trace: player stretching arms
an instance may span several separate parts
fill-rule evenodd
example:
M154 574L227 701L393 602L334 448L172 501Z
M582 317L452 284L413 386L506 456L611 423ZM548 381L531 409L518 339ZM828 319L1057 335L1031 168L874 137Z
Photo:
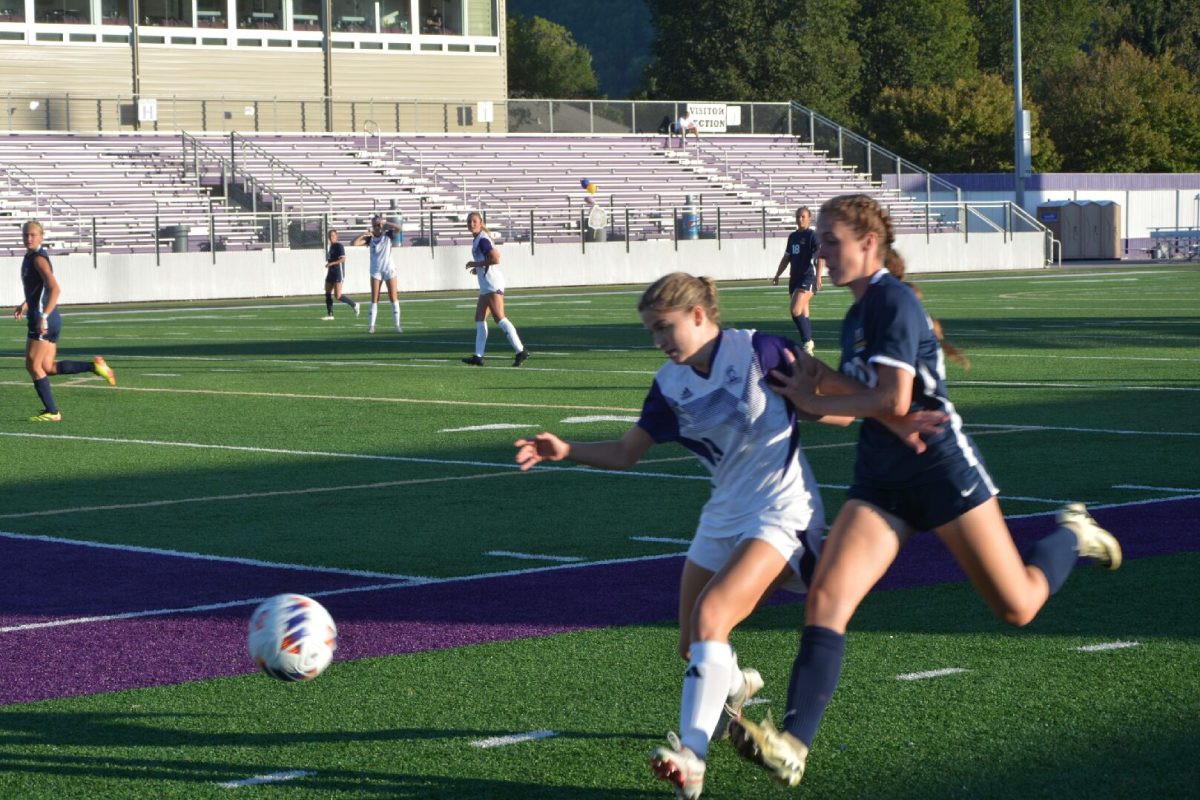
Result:
M368 323L368 333L374 333L377 316L381 286L386 283L392 307L395 328L398 333L402 332L397 287L397 272L391 258L392 233L399 230L398 226L384 220L382 216L377 215L372 218L372 227L370 231L359 236L352 242L352 246L368 245L370 249L370 266L371 300Z
M763 685L756 669L740 669L728 639L732 629L780 585L802 592L815 562L825 519L816 481L800 448L795 409L767 388L768 371L784 367L790 341L749 330L720 330L716 287L712 280L677 272L664 276L646 289L637 307L644 324L669 360L658 371L644 403L640 420L618 440L569 443L547 432L515 442L518 462L525 471L540 462L564 460L607 469L632 468L655 442L678 442L694 452L712 475L712 495L705 505L681 575L678 652L689 662L683 681L679 736L668 734L668 746L653 749L649 761L656 776L677 786L677 796L691 800L701 795L710 740L723 737L730 719L738 716L745 701ZM895 424L911 427L914 441L919 430L936 430L942 415L916 415ZM821 419L835 425L849 424L850 417Z
M823 263L819 257L819 247L816 235L810 227L812 213L808 207L800 207L796 213L797 230L789 235L784 255L779 263L771 284L778 285L780 276L790 263L789 286L792 319L801 337L804 351L810 355L815 352L809 311L810 299L821 287L821 270Z
M334 318L333 313L333 303L335 299L348 305L352 308L357 317L360 312L359 305L347 296L343 295L342 290L345 278L345 264L346 256L344 247L338 240L339 236L337 230L332 229L328 232L329 248L327 252L325 265L327 269L324 288L327 314L322 320L331 322Z
M115 374L102 357L96 356L92 362L80 361L56 361L57 342L61 332L61 318L57 308L61 290L54 274L47 250L42 245L45 230L39 221L28 221L22 227L24 245L27 250L20 268L25 300L13 310L16 321L28 316L28 328L25 365L43 405L43 411L29 418L33 422L57 422L63 420L52 394L49 375L93 372L107 380L110 385L116 385Z
M904 260L892 249L894 234L888 214L867 195L848 195L829 199L821 209L817 233L833 284L850 287L855 301L843 320L840 374L805 355L792 373L776 372L774 388L807 414L867 417L926 409L944 411L951 421L946 431L926 437L923 452L905 446L874 420L865 418L860 430L854 482L827 538L807 595L806 620L793 670L782 732L767 721L734 720L730 734L739 753L768 770L776 781L789 787L799 784L813 740L827 704L838 685L847 627L858 605L895 559L903 543L913 532L933 530L954 556L998 619L1018 627L1029 623L1071 572L1078 556L1090 557L1115 570L1123 558L1118 541L1094 522L1081 504L1069 504L1057 513L1058 529L1019 555L1001 512L994 485L973 442L962 432L962 422L946 393L943 353L934 325L911 288L903 282Z
M530 355L523 345L516 328L505 316L504 301L504 277L499 268L500 252L492 240L479 212L471 212L468 216L468 229L474 237L472 244L472 260L466 263L466 269L477 276L479 292L475 317L476 325L476 338L474 354L461 360L465 363L474 366L483 366L488 333L486 320L489 310L515 351L513 366L518 368Z

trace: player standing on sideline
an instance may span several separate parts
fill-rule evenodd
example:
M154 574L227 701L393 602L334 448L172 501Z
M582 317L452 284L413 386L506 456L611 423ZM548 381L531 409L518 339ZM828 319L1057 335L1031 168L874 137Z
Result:
M824 263L819 254L819 244L815 233L811 228L811 210L805 206L799 208L796 213L797 230L789 235L784 255L779 263L771 284L778 285L780 276L790 263L789 286L792 319L801 337L804 351L811 356L815 349L809 312L810 298L821 289L821 273Z
M888 214L867 195L847 195L828 200L820 210L818 234L833 284L850 288L855 299L843 322L840 373L805 355L792 373L773 372L774 390L787 397L800 411L815 415L851 415L862 418L853 484L826 540L807 597L805 626L793 668L782 732L770 722L736 721L731 724L731 736L740 754L764 767L777 782L790 787L800 783L811 746L828 701L838 685L848 623L864 597L891 565L905 540L914 532L932 530L948 548L997 617L1013 626L1025 626L1065 581L1080 556L1091 557L1112 570L1120 566L1122 555L1118 540L1098 526L1080 503L1068 504L1057 513L1058 529L1019 555L1001 512L994 484L946 393L943 351L933 323L913 291L903 280L905 264L893 248L894 234ZM924 437L924 450L909 449L869 416L910 412L917 409L941 410L950 418L948 430Z
M47 250L42 245L44 230L40 222L34 220L25 223L22 228L24 246L27 250L20 268L25 300L14 309L14 319L19 320L28 316L28 328L25 365L43 405L43 411L29 418L33 422L57 422L63 419L53 397L49 376L92 372L104 378L111 385L116 385L115 374L102 357L96 356L92 362L80 361L56 361L57 342L61 331L61 318L57 308L61 290L54 274Z
M530 355L524 346L514 325L505 317L504 300L504 278L499 268L500 252L492 240L479 212L470 212L467 222L468 228L474 238L472 244L472 260L466 263L466 269L478 277L479 294L475 316L476 326L475 354L462 360L466 365L483 366L488 332L486 320L489 310L515 351L513 366L518 368Z
M680 577L678 653L689 662L683 681L679 736L668 734L668 746L653 749L649 761L657 777L675 784L678 798L698 798L702 791L710 740L724 737L730 719L738 717L746 700L763 686L757 670L740 668L729 641L730 632L781 585L800 592L811 575L825 521L817 483L800 448L796 410L780 396L768 391L766 374L783 366L791 341L749 330L720 330L716 287L712 280L676 272L662 277L645 290L637 306L655 344L669 359L658 371L646 397L638 423L617 440L569 443L548 432L516 441L516 459L524 472L542 461L570 461L609 470L633 467L655 442L678 442L694 452L712 475L712 495L704 507ZM896 423L915 440L919 432L940 430L941 415L920 414ZM851 417L806 417L845 426Z
M326 264L327 272L324 285L327 314L322 320L327 321L333 321L333 303L335 299L349 305L357 317L360 312L359 304L341 293L345 278L345 263L346 259L345 248L338 240L338 231L332 228L328 233L329 247L326 256Z
M396 332L402 332L397 287L397 272L391 258L392 234L400 230L398 225L385 221L381 215L375 215L372 219L372 226L370 231L359 236L352 242L352 246L368 245L370 250L371 305L369 310L368 333L374 333L377 316L379 298L382 284L386 283L391 304Z

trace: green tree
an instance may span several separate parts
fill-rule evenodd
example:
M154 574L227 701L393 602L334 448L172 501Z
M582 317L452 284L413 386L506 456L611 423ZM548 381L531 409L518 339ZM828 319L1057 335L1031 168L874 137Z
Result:
M859 100L867 109L885 87L912 88L951 84L960 79L970 79L975 75L979 48L974 23L965 0L907 0L903 3L892 0L864 0L856 35L864 62Z
M1189 72L1173 64L1167 56L1151 58L1124 42L1116 50L1100 50L1090 55L1077 54L1069 64L1047 76L1041 104L1047 109L1046 125L1063 157L1063 170L1089 172L1180 172L1200 170L1200 88Z
M1021 0L1021 16L1022 77L1025 85L1031 87L1036 96L1041 87L1043 76L1066 65L1080 52L1115 43L1114 30L1119 15L1108 0ZM1006 76L1013 75L1013 43L1012 30L1013 0L969 0L970 9L977 22L980 69Z
M526 18L515 15L508 17L507 30L509 96L516 98L590 98L598 96L598 84L592 68L591 56L587 49L579 45L568 30L562 26L539 17Z
M591 0L587 2L555 0L507 0L508 13L524 16L540 16L562 25L571 31L579 43L587 48L593 57L593 65L601 91L606 97L626 98L637 86L650 59L650 45L654 34L649 10L644 3L625 0Z
M820 112L847 123L860 66L857 47L850 37L850 22L858 7L858 0L692 0L646 0L657 33L651 47L654 59L647 68L641 95L655 98L766 101L799 100Z
M872 124L882 144L921 166L940 172L989 172L1013 170L1013 87L995 74L981 73L970 79L960 78L948 85L885 89L879 96L872 115ZM1047 133L1038 129L1039 108L1027 102L1033 121L1033 163L1036 171L1054 171L1061 165L1061 159Z
M1169 55L1177 65L1189 71L1194 78L1200 79L1200 4L1194 0L1140 0L1117 6L1116 37L1130 43L1145 54L1154 57Z

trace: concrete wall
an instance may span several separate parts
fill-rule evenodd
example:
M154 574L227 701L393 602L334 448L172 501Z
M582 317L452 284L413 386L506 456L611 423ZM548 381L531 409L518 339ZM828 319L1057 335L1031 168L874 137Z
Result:
M91 255L51 256L63 290L63 304L212 299L250 297L311 296L322 293L324 273L321 251L279 249L273 262L270 252L217 252L215 265L211 253L163 254L158 266L153 256L100 254L94 267ZM584 253L579 244L537 244L532 254L528 244L511 243L501 246L503 268L510 288L647 283L674 269L710 275L719 280L767 279L774 274L786 239L769 239L765 250L760 239L740 239L718 243L714 240L672 241L631 242L629 254L623 242L589 243ZM901 235L896 247L905 257L910 273L1042 268L1043 236L1026 232L1005 243L1002 234L973 234L967 242L959 235ZM400 290L406 292L476 289L476 280L464 268L470 252L466 247L405 247L393 253L400 272ZM361 298L369 288L367 250L361 247L348 249L346 292ZM4 301L14 305L20 299L14 294Z

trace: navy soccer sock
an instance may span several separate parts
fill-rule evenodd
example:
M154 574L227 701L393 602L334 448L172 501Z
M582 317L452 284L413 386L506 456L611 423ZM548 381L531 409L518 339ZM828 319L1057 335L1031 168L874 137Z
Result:
M838 685L845 646L845 636L827 628L809 625L803 628L799 652L793 666L788 694L787 712L784 718L784 729L810 748L829 701Z
M325 292L325 302L327 310L327 315L332 315L333 301L332 292Z
M92 362L78 361L58 361L56 364L56 372L61 375L65 375L89 372L94 372L94 366Z
M810 318L806 315L794 315L792 318L795 325L798 330L802 340L805 343L813 340L811 323Z
M55 414L58 410L53 397L49 377L44 377L33 381L34 386L43 404L44 409Z
M1064 527L1033 543L1024 553L1024 563L1037 568L1043 572L1048 582L1051 595L1056 593L1065 582L1076 563L1078 555L1078 539L1070 529Z
M357 305L353 300L346 295L343 294L340 298L340 301L352 308Z

